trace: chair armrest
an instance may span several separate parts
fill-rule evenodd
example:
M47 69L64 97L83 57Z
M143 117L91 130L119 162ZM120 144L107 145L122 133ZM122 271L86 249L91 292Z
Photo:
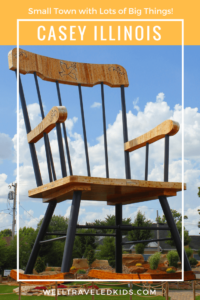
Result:
M43 136L43 133L49 133L56 125L56 123L64 123L67 118L67 109L63 106L54 106L38 126L33 129L32 131L27 134L27 137L28 143L35 143L40 140Z
M176 122L171 120L167 120L157 126L153 129L143 135L140 136L124 144L124 150L130 152L131 152L144 146L148 143L150 144L161 139L165 137L165 135L173 136L174 135L179 131L179 123Z

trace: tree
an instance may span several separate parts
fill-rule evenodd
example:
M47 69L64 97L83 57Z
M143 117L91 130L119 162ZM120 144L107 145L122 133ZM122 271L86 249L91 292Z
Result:
M200 248L197 253L198 253L198 256L200 256Z
M0 232L0 237L7 237L12 236L12 230L10 229L5 229L1 231Z
M154 253L151 257L150 255L149 265L150 263L150 269L152 270L156 270L158 268L159 260L160 262L161 253L159 252Z
M30 227L24 227L19 229L19 267L23 270L26 266L29 258L37 235L40 228L43 220L40 220L37 226L36 230ZM61 241L57 241L43 244L40 249L39 255L44 261L50 265L55 266L59 266L61 265L64 248L65 242L65 238ZM0 242L0 267L10 269L16 269L16 260L17 248L16 235L12 241L11 241L9 246L7 245L4 250L4 242ZM53 216L47 231L52 232L62 231L66 233L68 225L68 219L62 216ZM11 236L12 232L10 229L6 229L0 232L0 237ZM46 235L43 239L50 239L58 236L56 235L51 235L53 236ZM4 263L4 252L7 258Z
M189 244L191 240L190 235L189 237L189 233L185 228L184 226L184 246L190 245ZM179 232L181 239L182 237L182 222L178 222L176 225ZM174 242L175 241L165 241L167 242L173 246L175 245ZM170 232L168 236L171 237L171 233Z
M96 219L93 223L86 223L87 225L100 226L115 226L115 215L107 215L104 221ZM112 233L116 231L113 229L100 229L96 231L99 231L97 232L108 233ZM131 218L126 218L122 219L122 224L125 225L131 225ZM126 230L124 233L122 230L122 234L127 234Z
M20 245L22 240L27 240L25 241L29 244L31 249L32 249L33 246L36 238L37 234L36 230L31 227L24 227L19 229L19 245Z
M6 247L6 241L4 239L0 238L0 270L4 269L6 265L6 262L8 258L8 255Z
M16 269L17 267L17 262L16 264L17 258L17 240L15 235L14 238L11 242L9 246L7 246L7 250L8 258L6 264L6 268L9 269Z
M90 266L91 266L92 262L93 263L95 259L95 253L93 248L90 244L87 249L87 252L85 254L86 257Z
M171 209L172 215L176 224L177 228L181 238L182 238L182 214L175 210ZM184 244L185 246L189 244L191 240L191 239L187 230L186 231L184 226ZM156 222L158 219L158 223L162 223L167 224L167 222L165 217L163 214L162 218L160 217L156 218ZM171 245L171 246L175 246L175 244L173 240L169 240L171 241L167 241L165 242ZM171 238L171 232L168 232L170 233L166 236L169 238ZM185 214L184 219L188 219L188 218Z
M176 224L179 222L182 222L182 214L177 211L178 210L171 209L171 212L173 217ZM162 223L166 224L167 223L165 215L161 216L163 217L158 216L160 217L156 218L156 221L158 221L158 223ZM187 217L185 214L184 219L188 219L188 215Z
M167 253L167 257L169 264L169 266L173 266L177 268L177 265L179 260L179 256L177 252L178 251L172 251L174 250L170 251Z
M136 254L144 254L144 250L145 246L143 243L140 243L136 244L135 248Z
M134 229L136 230L129 231L128 234L128 239L132 241L148 240L149 239L153 237L153 235L151 231L147 229L142 230L138 229ZM146 219L145 215L140 211L139 210L135 218L133 223L132 224L133 226L142 227L149 227L153 224L152 223L150 220ZM145 243L146 246L149 243Z
M90 233L95 233L95 230L91 229L80 229L76 232L84 235L79 235L75 237L75 240L73 250L73 255L72 253L73 258L82 257L87 257L88 252L91 248L95 250L97 246L95 242L95 236L85 235L83 234Z
M189 248L185 248L186 256L187 254L188 260L191 256L192 258L193 251L190 247Z
M65 242L65 238L64 240L56 241L48 243L46 244L52 244L51 247L50 251L47 251L46 255L44 256L46 264L48 263L49 266L56 267L60 267L62 263L63 254L64 250Z
M35 270L39 273L43 272L45 269L45 264L42 258L41 257L37 257L35 265Z
M103 245L98 246L96 254L96 258L99 259L105 259L109 261L110 266L115 267L115 239L112 237L106 236L103 241Z
M39 256L44 260L46 264L51 265L56 267L61 265L64 248L65 243L65 239L64 239L60 241L55 241L47 243L42 244L42 245L39 252ZM65 217L60 215L58 216L54 215L51 220L49 226L47 230L47 232L60 232L67 233L68 223L68 218ZM43 240L52 239L58 237L60 237L60 235L46 235ZM43 219L41 219L37 226L36 232L36 236L41 226Z
M47 230L49 232L57 232L61 231L63 232L67 232L68 224L68 218L65 217L60 215L59 216L55 215L54 215L51 220L49 226ZM43 217L39 222L37 226L37 230L39 230L43 221Z

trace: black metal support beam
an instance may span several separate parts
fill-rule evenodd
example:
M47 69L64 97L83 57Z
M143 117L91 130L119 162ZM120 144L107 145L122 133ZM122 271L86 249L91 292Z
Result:
M148 164L149 150L149 143L146 143L146 148L145 163L145 179L147 182L148 178Z
M159 199L161 205L169 227L170 227L171 235L175 244L178 253L180 258L180 261L182 261L182 244L180 236L171 211L167 198L164 196L160 196ZM168 177L169 171L169 137L167 134L165 137L165 142L164 161L164 182L168 182L169 175ZM191 267L187 256L185 250L184 251L184 258L183 256L184 262L184 271L190 271Z
M101 86L101 91L102 103L102 107L103 123L104 139L104 143L105 159L106 174L106 178L109 178L109 174L108 159L107 142L106 125L106 120L105 109L104 92L104 86L102 81Z
M120 226L120 229L124 231L139 230L170 230L170 228L166 226L162 227L156 227L140 226L129 226L124 225Z
M123 133L124 143L128 142L128 132L127 121L126 112L125 97L125 93L124 86L121 86L121 99L122 113L122 117ZM129 153L128 151L124 151L125 161L125 169L126 179L131 179L130 161Z
M80 208L81 196L82 192L80 191L74 191L73 196L73 198L71 208L70 217L67 232L67 236L65 244L61 269L61 272L69 272L70 267L70 263L73 249L74 242L76 231L76 227L78 219L79 209Z
M42 135L44 136L45 152L46 152L47 164L49 177L49 181L51 182L53 181L51 169L50 152L48 148L51 146L48 144L49 140L48 141L47 134L45 133ZM37 78L37 75L35 71L34 73L34 77L36 88L37 93L38 97L39 104L42 117L43 120L44 118L45 117L43 108L41 95Z
M34 77L36 88L37 93L38 97L39 104L42 117L43 120L44 118L45 117L43 108L41 95L38 82L37 77L36 71L35 73L34 71Z
M168 182L169 166L169 135L166 135L165 138L164 159L164 181L167 182Z
M114 236L112 237L116 236L116 234L106 233L88 233L84 232L86 233L76 233L77 236Z
M50 154L51 167L53 175L54 181L58 180L57 179L54 165L53 158L51 150L51 148L48 133L47 135L47 140L49 147L48 145L48 150Z
M122 273L122 234L120 229L117 229L116 231L115 252L116 273ZM121 99L122 113L122 117L123 133L124 142L125 144L128 140L128 133L127 122L126 113L125 96L125 92L123 84L121 87ZM122 204L118 204L116 205L115 206L115 216L116 226L121 226L122 224ZM125 165L125 173L126 179L131 179L130 161L129 152L124 151Z
M115 255L116 273L122 273L122 234L120 228L118 229L116 229L115 249ZM115 206L115 218L116 226L121 226L122 224L122 205L120 204L116 205Z
M59 240L66 239L66 232L64 236L63 236L51 239L42 241L41 240L40 245L43 244L50 242L56 241Z
M121 244L123 245L133 244L144 243L148 243L156 241L163 241L172 240L172 238L162 238L160 239L145 240L135 241L125 242Z
M65 159L63 146L62 135L61 130L60 123L56 123L57 137L58 141L58 145L60 157L60 162L61 166L62 176L65 177L67 176L67 172Z
M53 214L57 203L56 201L53 201L48 204L48 205L43 221L39 231L36 239L30 256L25 270L25 274L32 274L35 263L39 252L40 247L40 243L43 239L45 235L47 229L51 220Z
M48 142L48 138L46 133L44 133L43 136L44 136L45 148L46 153L47 165L49 177L49 181L52 182L53 180L51 169L50 155Z
M54 180L52 178L52 174L53 172L53 177L55 181L56 179L56 175L54 165L53 158L51 150L50 143L48 136L48 134L44 133L45 151L46 151L47 163L49 176L50 182ZM43 108L41 95L38 82L37 75L35 71L34 73L34 77L36 88L37 93L38 97L39 104L42 117L43 120L45 116Z
M33 143L29 143L29 146L32 160L35 177L37 186L39 186L43 185L42 179L41 175L38 161L36 151L35 146ZM25 125L27 134L31 131L31 127L26 104L24 93L23 89L20 74L19 77L19 93L21 102L22 110L24 118ZM15 71L16 75L17 77L17 71Z
M141 230L147 230L145 229L154 230L170 230L170 228L166 226L160 227L159 228L157 227L140 226L123 225L113 226L104 226L82 225L77 225L77 228L94 229L119 229L125 231L136 230L140 229Z
M112 229L114 230L119 228L119 226L110 226L96 225L77 225L77 228L92 229Z
M115 234L105 234L101 233L103 234L99 233L76 233L75 236L96 236L94 237L99 236L110 236L114 237L117 235ZM66 239L67 236L65 235L60 237L59 237L43 241L40 242L40 244L42 244L55 241L59 240Z
M170 228L166 226L160 227L140 227L124 225L120 226L93 226L81 225L77 225L76 229L77 228L90 229L97 229L101 230L102 229L109 229L113 230L120 229L121 231L125 231L140 230L170 230ZM46 232L45 236L46 235L62 235L60 236L66 235L66 232ZM102 233L97 233L98 235ZM104 235L103 232L102 235Z
M178 253L180 258L180 261L182 261L182 245L180 236L177 228L170 208L166 197L164 196L160 196L159 199L161 205L165 216L167 221L167 223L171 230L170 231ZM191 271L191 267L187 256L184 249L184 271Z
M70 175L73 175L72 167L71 162L70 153L68 144L67 135L65 124L66 123L62 123L64 137L66 149L68 163L69 171ZM56 81L56 85L58 97L59 105L62 106L62 103L60 91L59 83L60 82Z
M81 112L82 120L83 131L84 141L85 153L86 159L86 163L88 176L91 176L89 160L88 150L87 141L86 131L85 122L84 113L83 104L82 95L81 86L82 85L78 84L79 95L80 103Z

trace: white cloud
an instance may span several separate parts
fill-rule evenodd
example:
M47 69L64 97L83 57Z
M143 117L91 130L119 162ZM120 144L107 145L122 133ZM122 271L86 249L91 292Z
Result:
M140 109L138 105L136 105L139 101L139 97L138 97L133 101L133 105L134 109L136 109L138 112Z
M12 219L11 214L8 214L9 211L4 211L6 212L0 212L0 231L6 229L6 228L10 228L11 230L12 226Z
M12 152L13 144L12 140L9 136L9 135L2 133L0 133L0 146L1 144L0 151L0 163L2 163L2 160L7 159L11 159L12 157Z
M70 135L72 130L74 126L74 125L78 120L78 118L76 117L71 118L73 119L67 119L65 122L66 128L69 132L70 130Z
M114 213L115 208L112 206L106 206L105 204L105 206L99 209L97 210L99 211L91 211L87 210L87 212L84 208L84 213L83 211L82 215L79 215L79 220L78 220L81 225L83 224L90 223L97 219L100 220L104 220L107 215L113 215Z
M71 206L69 206L66 211L65 215L64 216L65 218L69 218L71 209Z
M7 179L7 175L3 173L1 174L0 175L0 202L5 203L6 203L8 196L9 191L8 184L6 181Z
M32 216L33 218L34 211L30 209L31 210L25 211L24 210L24 215L28 218L30 218Z
M159 103L163 101L165 97L164 92L163 94L162 92L158 94L156 98L156 102Z
M30 210L24 211L23 210L23 214L20 214L19 217L19 226L20 228L27 227L31 227L36 229L38 223L44 216L45 215L41 215L38 217L34 216L34 212L31 208Z
M195 208L188 208L185 213L188 217L188 219L184 220L185 226L189 231L190 235L199 235L200 229L199 227L198 229L198 223L200 220L200 215L199 215L197 210L200 209L200 205ZM199 248L198 246L197 244L197 248Z
M101 103L97 102L94 102L91 106L91 108L97 108L101 107Z
M146 206L141 204L141 206L136 208L138 209L132 212L130 212L130 206L125 206L123 211L124 215L123 217L127 218L129 217L134 221L135 217L136 219L137 214L139 211L143 214L145 215L146 219L151 220L153 222L154 222L156 221L151 218L151 215L153 211L153 209L150 209L150 208Z
M71 207L71 202L70 200L70 204L66 211L66 212L64 216L65 218L69 218L70 217ZM80 207L79 212L79 219L80 217L80 216L84 215L86 210L85 209L85 208Z

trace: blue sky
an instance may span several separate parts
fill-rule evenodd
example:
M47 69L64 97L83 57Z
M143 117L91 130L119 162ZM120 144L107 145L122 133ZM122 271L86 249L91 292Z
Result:
M20 46L21 48L35 53L65 60L92 63L116 63L122 65L127 71L130 85L126 90L126 101L128 117L129 140L144 133L168 118L172 119L181 123L181 46L175 46L61 46L35 47ZM190 230L190 234L198 234L197 223L198 219L197 208L200 208L197 188L200 184L200 159L198 154L200 145L200 115L198 110L200 89L199 81L200 77L199 47L187 46L185 50L185 178L188 186L185 196L185 213L190 217L186 222L186 228ZM1 67L0 76L1 94L0 129L1 146L0 155L0 175L4 173L0 182L2 192L0 196L2 210L7 208L6 197L8 190L6 186L11 182L16 180L16 165L15 161L16 153L14 147L16 143L16 82L15 73L8 70L7 54L14 47L10 46L0 46ZM101 137L103 132L101 104L92 107L94 103L101 103L100 92L100 85L90 88L82 88L88 141L91 158L92 176L104 176L104 155L102 149ZM119 141L119 153L109 148L110 170L113 177L124 178L122 133L120 127L120 115L121 105L119 88L115 89L105 86L105 99L108 136L108 146L114 140ZM77 87L60 85L62 100L68 111L68 119L66 124L73 154L72 163L80 174L86 175L86 170L83 152L78 153L74 145L82 146L82 132L78 91ZM28 215L20 206L20 226L36 226L38 220L44 213L46 206L41 200L34 201L27 198L27 190L35 186L34 178L30 170L31 163L27 145L25 145L20 136L20 166L22 189L20 189L20 203L29 213ZM170 177L172 181L181 181L181 132L170 139ZM151 180L163 180L163 141L150 146L150 159L149 174ZM40 120L37 103L37 96L32 75L22 76L25 94L29 111L33 116L31 123L34 127ZM79 223L83 223L87 220L102 218L109 214L113 213L113 208L108 206L104 203L84 203L81 207ZM139 209L150 219L155 220L157 208L161 216L162 212L159 202L156 200L124 207L124 218L129 216L133 218ZM45 82L39 79L39 83L46 115L53 105L57 105L57 96L55 84ZM132 179L143 179L144 174L144 149L135 151L131 157ZM69 216L70 200L58 205L55 213ZM176 197L169 199L171 207L180 210L181 206L181 193ZM11 216L0 213L0 227L11 224ZM42 142L37 146L42 170L45 178L45 167L42 163L43 159L43 147ZM23 124L20 124L20 135L24 134ZM53 131L50 135L52 142L56 139ZM119 165L117 160L119 154ZM80 162L79 167L75 165ZM26 186L26 179L29 180Z

